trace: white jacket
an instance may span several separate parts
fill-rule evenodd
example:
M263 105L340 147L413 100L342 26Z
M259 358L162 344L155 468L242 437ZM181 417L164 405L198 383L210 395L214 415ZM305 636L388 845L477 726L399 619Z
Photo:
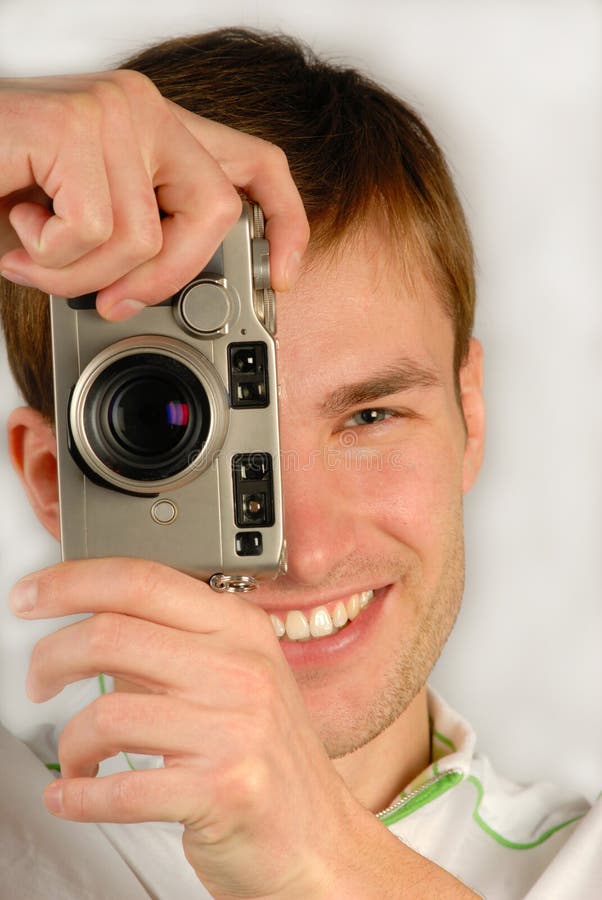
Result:
M469 725L430 690L429 695L433 752L431 765L403 791L397 802L378 816L406 844L446 869L487 900L600 900L602 896L602 803L592 807L581 797L544 783L522 786L496 775L487 759L474 753L475 737ZM44 785L55 776L45 765L56 761L56 738L65 721L39 728L26 744L0 728L0 899L5 900L167 900L199 900L210 898L184 857L181 844L182 826L173 823L109 824L84 824L55 819L45 809L40 798ZM101 764L100 775L127 769L160 767L162 759L122 754ZM88 703L98 691L96 679L81 683L91 692ZM80 709L85 698L79 693Z

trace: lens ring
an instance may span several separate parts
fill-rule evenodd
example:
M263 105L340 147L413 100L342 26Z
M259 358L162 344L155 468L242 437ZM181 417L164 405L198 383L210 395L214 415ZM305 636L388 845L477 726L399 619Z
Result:
M212 364L187 343L165 336L143 335L121 341L104 350L87 365L74 388L69 409L69 422L72 439L85 465L103 480L121 489L141 493L152 493L184 484L195 478L209 466L223 445L228 425L228 405L224 385ZM150 400L146 412L141 412L135 405L145 395L140 386L152 387L161 386L162 396ZM115 418L120 393L128 402L121 418ZM153 416L159 415L158 434L153 438Z
M164 355L145 352L116 360L104 369L89 390L84 415L85 426L93 452L109 469L136 482L156 481L176 476L187 467L191 454L202 454L208 435L211 415L206 390L189 369L180 362Z

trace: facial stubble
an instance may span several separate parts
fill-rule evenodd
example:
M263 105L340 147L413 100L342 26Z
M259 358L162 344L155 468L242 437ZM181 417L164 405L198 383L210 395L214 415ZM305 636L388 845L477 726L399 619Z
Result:
M414 626L409 643L406 634L401 634L378 682L371 685L367 694L368 700L354 706L350 714L348 706L332 704L315 725L330 759L341 758L365 746L397 721L424 686L450 634L460 609L464 585L464 546L461 510L459 510L454 525L447 534L442 563L437 581L431 590L425 594L422 565L417 557L408 568L407 555L400 566L402 587L398 601L416 610Z

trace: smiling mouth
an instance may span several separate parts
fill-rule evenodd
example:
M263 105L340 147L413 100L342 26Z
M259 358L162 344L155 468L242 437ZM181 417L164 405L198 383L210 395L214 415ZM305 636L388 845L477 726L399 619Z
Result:
M279 640L301 642L315 640L335 634L344 628L361 614L374 598L374 590L368 590L350 596L347 600L340 600L328 607L323 605L314 608L305 613L299 610L289 610L284 618L278 615L270 614L270 618L275 632Z

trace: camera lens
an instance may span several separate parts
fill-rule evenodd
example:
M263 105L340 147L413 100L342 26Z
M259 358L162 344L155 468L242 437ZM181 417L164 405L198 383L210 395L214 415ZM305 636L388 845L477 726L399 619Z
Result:
M93 453L109 468L123 477L139 482L163 480L178 474L199 458L207 439L211 422L210 404L204 385L186 365L164 354L147 352L125 356L105 368L94 382L88 394L84 414L85 429Z
M187 401L186 392L177 384L150 374L145 377L135 377L114 394L109 405L108 414L109 425L114 438L125 449L141 456L153 456L173 450L185 436L189 427L193 427L194 408Z

